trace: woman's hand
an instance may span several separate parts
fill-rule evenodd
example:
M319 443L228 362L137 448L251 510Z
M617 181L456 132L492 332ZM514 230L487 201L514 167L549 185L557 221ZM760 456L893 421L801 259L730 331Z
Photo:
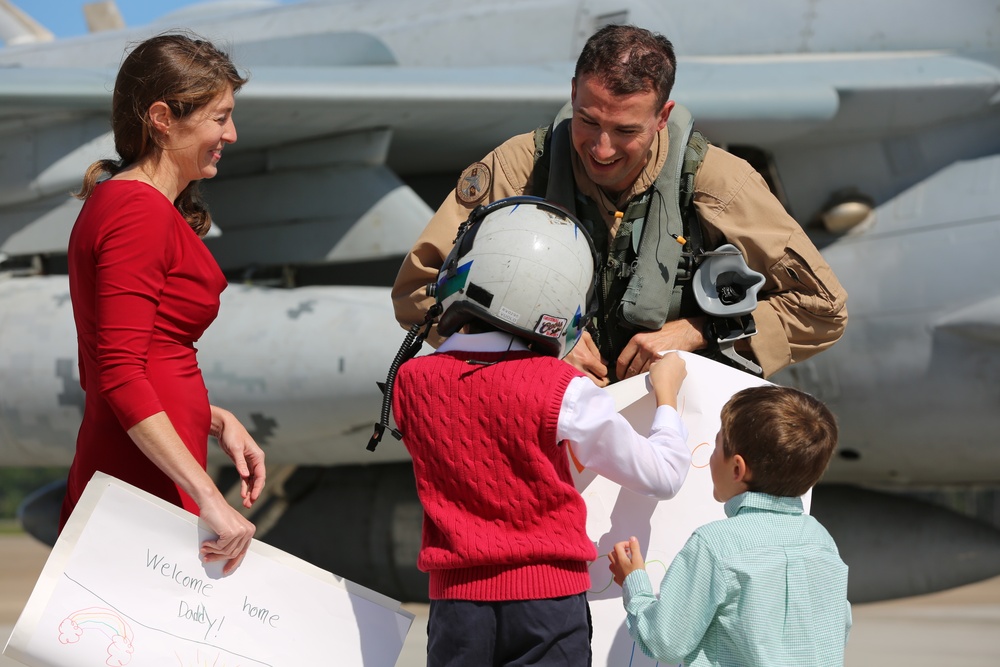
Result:
M212 405L212 424L210 433L218 440L222 449L233 462L241 479L241 493L244 507L249 509L258 498L264 486L266 475L264 462L265 454L238 419L230 412Z
M227 561L223 568L223 574L228 575L240 565L248 550L255 531L255 526L227 503L220 493L200 506L200 518L207 528L218 535L216 539L203 542L200 548L200 554L204 562L212 562L222 560Z

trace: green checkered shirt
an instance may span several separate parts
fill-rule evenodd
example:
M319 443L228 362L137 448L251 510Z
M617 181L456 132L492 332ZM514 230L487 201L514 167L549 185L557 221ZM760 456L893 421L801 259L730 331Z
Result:
M803 514L801 499L750 492L733 497L724 505L727 518L698 528L674 559L661 582L659 598L655 597L646 570L635 570L624 581L623 594L629 632L645 654L664 663L696 667L811 667L843 665L844 649L852 622L850 605L846 597L848 572L830 535L813 517Z

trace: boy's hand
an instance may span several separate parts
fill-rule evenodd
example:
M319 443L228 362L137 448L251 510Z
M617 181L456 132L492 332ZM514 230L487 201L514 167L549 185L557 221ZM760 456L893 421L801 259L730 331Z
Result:
M633 536L629 541L616 543L613 549L609 554L610 563L609 568L613 575L615 583L621 586L625 578L632 572L638 569L644 569L644 561L637 538Z
M657 405L668 405L677 409L677 394L686 375L686 364L679 354L675 352L669 352L651 365L649 377L655 394Z

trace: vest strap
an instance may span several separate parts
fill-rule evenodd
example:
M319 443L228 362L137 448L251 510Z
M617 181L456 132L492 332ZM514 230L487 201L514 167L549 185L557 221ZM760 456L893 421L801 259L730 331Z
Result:
M680 288L676 281L678 267L681 259L682 245L676 240L685 235L680 193L686 148L693 129L693 118L686 108L675 105L668 120L668 155L648 197L646 216L649 224L642 224L637 254L637 268L629 283L621 302L622 317L629 323L640 329L655 330L661 328L666 321L676 319L680 312L681 299Z

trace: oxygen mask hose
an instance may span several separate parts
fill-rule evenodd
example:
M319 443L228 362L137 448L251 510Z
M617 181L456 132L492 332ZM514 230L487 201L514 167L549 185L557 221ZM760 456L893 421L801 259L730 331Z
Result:
M397 372L403 363L412 358L419 352L427 336L434 321L441 312L440 304L434 304L429 310L423 323L413 325L409 330L401 346L389 368L384 386L380 386L383 392L380 420L374 425L374 431L366 450L374 452L382 437L387 427L397 440L402 440L402 435L399 431L388 426L392 402L392 392Z

